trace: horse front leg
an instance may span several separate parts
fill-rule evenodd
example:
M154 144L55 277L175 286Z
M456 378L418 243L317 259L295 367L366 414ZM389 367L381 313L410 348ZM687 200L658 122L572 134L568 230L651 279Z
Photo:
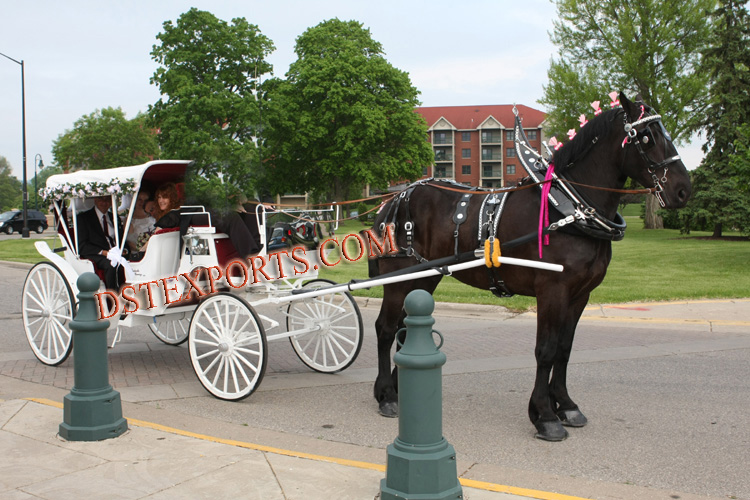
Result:
M529 403L528 412L530 420L537 430L535 437L541 439L551 441L562 441L568 437L568 433L564 428L556 413L557 405L551 392L550 379L557 353L559 340L566 323L566 313L569 307L566 291L547 289L545 295L537 295L537 333L535 353L537 366L535 383Z
M396 369L391 372L391 350L397 332L403 325L404 313L398 313L393 310L393 306L388 306L385 298L375 325L377 339L378 361L378 374L374 386L374 397L378 401L380 415L393 418L398 416L397 378Z
M374 397L378 401L380 414L387 417L398 417L398 403L397 366L391 372L391 351L397 332L404 327L404 321L406 314L403 308L404 301L409 292L420 288L432 294L440 281L441 276L424 278L418 280L392 284L384 286L383 299L380 312L375 324L378 352L378 373L374 387ZM400 338L402 344L405 338Z
M553 402L557 407L556 413L563 426L582 427L586 425L587 419L569 395L567 385L567 369L578 322L588 302L589 294L585 294L571 305L566 323L561 333L554 362L550 387L551 395Z

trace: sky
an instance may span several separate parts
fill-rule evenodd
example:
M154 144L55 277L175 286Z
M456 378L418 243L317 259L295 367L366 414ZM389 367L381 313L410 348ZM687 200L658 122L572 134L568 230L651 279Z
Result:
M283 77L296 57L294 50L295 39L307 29L331 18L360 21L383 46L387 60L395 67L408 72L424 106L492 105L517 103L545 110L537 101L542 97L550 59L556 56L556 48L549 39L556 7L548 0L470 0L462 2L439 0L381 0L377 2L357 0L192 1L174 0L28 0L22 1L3 0L0 10L0 53L24 63L25 84L27 177L31 181L39 154L45 165L53 164L52 142L72 127L77 119L105 107L121 107L130 119L160 98L157 88L148 82L157 67L149 54L166 20L174 21L192 7L210 12L223 21L242 16L273 41L276 49L267 60L274 65L274 76ZM17 178L22 179L22 142L21 65L0 56L0 155L9 161ZM688 168L696 168L701 158L699 140L679 148ZM607 96L592 96L592 100L607 101Z

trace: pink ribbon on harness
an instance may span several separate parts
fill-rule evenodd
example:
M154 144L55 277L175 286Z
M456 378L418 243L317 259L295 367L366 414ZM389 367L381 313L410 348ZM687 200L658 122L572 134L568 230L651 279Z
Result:
M543 228L549 226L549 215L548 196L550 192L554 170L554 164L550 163L545 176L545 182L542 187L541 196L538 235L539 258L541 259L543 255L543 246L549 246L549 235L543 235Z

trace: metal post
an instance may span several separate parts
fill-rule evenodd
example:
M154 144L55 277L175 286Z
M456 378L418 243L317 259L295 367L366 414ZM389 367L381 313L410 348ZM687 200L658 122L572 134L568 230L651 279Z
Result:
M99 287L99 278L92 272L82 274L77 280L79 304L75 318L70 324L73 336L74 376L74 386L71 391L64 399L64 422L59 425L59 435L70 441L97 441L119 436L127 430L127 420L122 417L121 395L109 385L107 331L111 323L107 320L98 320L97 305L94 295Z
M438 350L442 345L442 335L436 332L441 339L440 345L436 346L433 340L433 326L435 321L431 315L434 310L434 301L431 295L423 290L415 290L408 295L404 304L407 316L404 322L406 326L406 338L401 348L393 357L398 369L399 435L387 449L387 465L386 476L381 482L381 500L414 499L446 500L463 498L461 485L458 481L455 450L442 436L442 366L446 360L446 355Z
M29 238L28 217L27 209L28 195L26 160L26 148L25 103L25 87L24 64L24 60L18 61L4 54L0 53L4 57L21 66L22 86L22 135L23 169L23 185L22 187L23 199L22 203L23 207L23 218L24 222L22 230L22 238Z

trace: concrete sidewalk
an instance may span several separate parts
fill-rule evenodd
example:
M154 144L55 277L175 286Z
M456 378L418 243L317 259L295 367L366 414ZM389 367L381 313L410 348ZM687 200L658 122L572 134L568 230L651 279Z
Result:
M128 499L219 499L232 498L300 500L371 499L379 497L380 481L386 476L383 464L335 458L227 439L221 439L129 418L129 430L117 438L96 442L67 442L56 434L63 417L61 404L49 399L0 401L0 449L6 450L0 470L0 497L9 500L39 498L60 500L84 498ZM475 500L537 498L571 500L575 497L463 479L464 499Z

